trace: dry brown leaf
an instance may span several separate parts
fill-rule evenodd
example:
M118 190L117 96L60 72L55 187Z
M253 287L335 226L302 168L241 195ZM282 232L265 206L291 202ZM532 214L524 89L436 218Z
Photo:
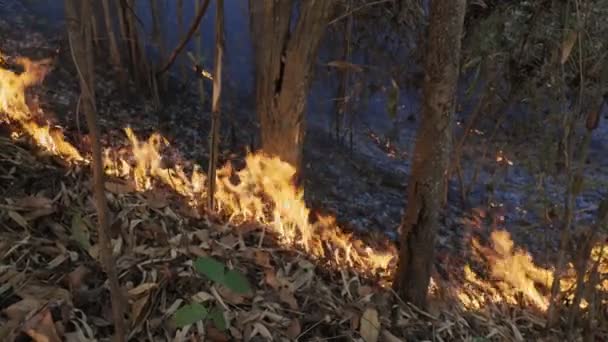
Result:
M570 31L562 43L561 55L561 59L560 63L563 64L567 61L576 42L578 37L578 33L575 31Z
M143 296L134 302L131 306L132 324L134 325L139 322L140 322L140 317L145 308L150 296L149 297L149 294Z
M385 329L383 329L381 333L384 342L401 342L406 341L399 338L394 335L389 331Z
M149 206L156 209L161 209L167 206L169 203L166 193L159 191L150 191L145 195L148 206Z
M53 201L50 199L43 196L26 196L15 201L15 206L19 207L26 210L49 209L53 207Z
M258 335L258 334L270 341L272 341L273 340L272 335L268 329L263 324L259 322L255 322L253 325L253 332L252 330L250 337L249 335L249 339Z
M51 208L42 208L34 210L23 215L24 218L28 221L32 221L38 218L51 215L55 212L55 210L52 206Z
M270 254L264 251L256 250L254 252L255 263L260 266L266 268L272 268L272 266L270 263Z
M374 291L372 287L365 285L364 286L360 286L357 290L357 295L358 293L359 297L364 297L369 295L373 293Z
M221 342L230 341L230 337L225 333L216 328L212 325L207 325L205 329L206 329L206 336L204 337L210 341L217 342Z
M58 334L49 309L46 306L45 308L29 319L25 323L22 330L36 342L60 342L62 341Z
M285 303L289 305L290 309L294 310L298 310L299 306L297 300L293 294L287 287L283 287L279 292L279 298Z
M223 246L229 249L233 249L239 242L239 238L236 235L232 234L227 234L220 239L219 243Z
M31 312L38 309L42 306L42 300L40 300L35 298L27 297L11 305L3 310L4 314L11 320L16 320L18 321L22 319L26 316Z
M297 318L293 318L295 319L292 319L285 333L290 339L294 340L300 335L301 331L301 326L299 321Z
M135 185L131 182L120 182L116 181L112 180L114 181L106 181L105 186L106 190L114 194L119 195L132 193L136 191Z
M243 304L245 301L245 297L242 295L236 293L227 288L219 285L217 289L220 296L228 302L235 305Z
M147 282L149 283L143 283L134 288L128 290L128 295L134 297L140 295L149 291L155 288L159 285L158 284L151 282Z
M376 309L372 308L367 308L364 312L361 318L360 325L360 334L365 342L375 342L378 340L380 329L380 323L378 317L378 313Z
M19 225L23 228L26 229L28 229L28 224L26 219L20 214L15 211L8 211L8 216Z
M267 285L276 290L281 286L281 285L278 279L274 270L270 269L266 269L265 271L264 269L265 276L264 280Z
M81 288L83 284L85 278L90 274L91 270L87 268L87 267L83 265L79 265L76 269L69 273L67 278L68 286L72 291L77 290Z

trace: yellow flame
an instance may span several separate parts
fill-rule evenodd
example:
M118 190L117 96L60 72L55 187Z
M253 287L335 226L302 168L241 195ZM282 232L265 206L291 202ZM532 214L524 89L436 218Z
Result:
M53 154L61 156L70 162L77 161L84 161L77 149L66 141L60 129L56 128L51 128L47 121L43 125L36 122L36 116L32 112L26 102L26 88L36 85L41 84L47 74L51 70L50 61L47 59L35 62L25 58L16 58L14 62L25 70L19 74L11 70L0 68L0 121L4 120L21 125L23 131L33 139L37 144ZM0 52L0 59L5 60L4 56Z

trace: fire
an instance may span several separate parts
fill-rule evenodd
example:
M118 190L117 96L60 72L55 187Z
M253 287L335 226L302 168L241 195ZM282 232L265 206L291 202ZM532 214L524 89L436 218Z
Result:
M394 247L381 251L375 250L340 227L333 216L319 215L313 218L304 200L304 191L293 184L294 168L278 158L258 153L246 155L246 167L236 171L230 163L218 170L216 177L216 211L225 215L228 221L237 226L247 222L255 222L276 234L285 246L298 246L311 255L339 267L347 266L364 273L377 275L385 279L392 279L393 265L397 252ZM484 247L477 240L473 241L474 250L488 262L491 276L499 282L497 287L481 278L467 265L464 270L465 284L458 294L458 298L466 307L481 308L487 302L500 302L517 303L516 296L520 292L531 302L542 310L546 309L548 301L546 294L552 280L552 271L536 266L528 253L515 247L507 231L497 230L491 236L493 248ZM163 159L163 149L169 148L169 140L157 133L150 135L147 140L140 140L130 127L124 129L129 144L127 148L106 148L104 152L104 167L109 176L124 178L133 183L135 191L146 191L160 185L169 189L182 196L193 208L198 209L206 202L206 186L207 176L196 166L186 171L183 161L169 162ZM42 111L33 112L27 104L25 93L27 88L41 83L50 69L50 60L33 62L24 58L17 58L14 62L25 70L19 73L0 67L0 120L4 120L21 129L17 134L27 134L42 148L70 162L89 163L88 157L83 157L77 149L65 139L61 129L51 126ZM608 248L601 246L594 249L592 259L600 265L599 270L601 274L608 275ZM572 286L572 278L566 278L562 285L562 290ZM608 279L597 286L608 292Z
M36 115L30 109L26 101L26 89L35 85L41 84L47 74L51 70L50 60L46 59L41 61L33 62L25 58L18 58L13 62L17 65L21 66L24 70L20 74L8 69L0 68L0 121L8 121L21 125L23 132L32 138L38 145L53 154L61 156L69 162L83 162L83 158L75 147L66 141L61 130L50 126L48 122L42 124L38 124ZM0 52L0 60L5 61L4 57Z
M483 247L478 240L474 239L472 243L474 250L486 260L490 268L490 274L493 279L498 281L498 287L500 291L480 281L478 275L466 264L464 271L466 281L483 289L485 293L489 294L491 302L498 302L505 301L512 304L517 304L517 295L521 294L538 308L544 311L549 307L549 294L553 281L553 270L543 268L536 265L528 252L514 247L514 243L506 230L496 230L491 233L492 248ZM604 280L598 284L596 289L602 291L608 291L608 265L605 254L602 258L602 251L608 250L608 244L599 244L592 249L591 263L598 263L598 272ZM560 288L562 292L570 292L574 288L576 271L570 264L565 276L560 281ZM462 302L471 307L480 307L479 298L472 298L463 292L458 294ZM580 306L584 308L587 304L583 301ZM588 270L586 270L586 281L589 276ZM572 299L571 293L567 298Z

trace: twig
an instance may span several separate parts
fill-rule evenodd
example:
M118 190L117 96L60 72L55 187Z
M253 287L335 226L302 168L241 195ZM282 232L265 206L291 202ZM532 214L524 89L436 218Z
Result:
M384 3L390 2L394 2L394 0L381 0L377 1L368 3L365 4L355 8L340 16L334 19L328 23L328 26L332 25L339 21L344 19L350 16L354 13L366 8L369 7Z
M175 48L167 62L165 64L156 74L157 77L168 70L175 61L177 57L185 47L188 42L192 37L196 31L208 7L210 0L203 0L205 1L203 5L199 10L186 36L182 40L179 45Z

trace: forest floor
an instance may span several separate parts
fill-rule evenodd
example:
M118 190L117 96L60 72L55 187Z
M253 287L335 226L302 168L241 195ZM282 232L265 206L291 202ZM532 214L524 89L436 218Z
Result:
M129 299L130 330L137 339L170 339L183 333L168 322L179 305L192 300L222 306L231 324L226 332L205 324L207 337L213 340L230 340L246 336L256 340L279 339L295 340L373 338L376 329L384 340L541 340L544 317L527 299L515 304L503 302L482 305L478 310L466 309L454 302L454 294L463 286L469 291L493 292L464 280L463 267L470 264L488 278L487 265L473 260L471 242L474 236L487 245L492 231L506 228L518 248L529 251L538 265L550 266L556 251L559 225L542 219L547 208L563 203L562 178L548 179L542 199L538 179L531 162L541 157L529 146L540 144L533 135L517 137L501 129L489 143L483 135L473 135L464 152L465 175L479 167L479 175L466 206L461 202L459 184L451 182L446 214L438 236L434 280L454 290L437 292L428 313L400 303L391 292L377 285L381 274L334 268L294 250L279 246L272 237L256 248L260 235L259 227L233 229L218 217L193 215L175 195L161 189L143 194L117 191L109 195L115 236L123 236L117 265ZM0 125L0 157L0 251L2 258L0 265L0 339L31 323L48 303L54 322L64 322L63 331L74 340L89 340L92 333L103 339L109 335L109 298L95 258L95 246L81 247L96 222L90 198L88 169L69 167L25 144L8 139L12 125ZM391 151L381 142L375 144L370 132L381 138L382 133L359 130L354 150L336 143L326 129L312 126L306 138L304 184L306 203L314 210L335 215L343 227L358 232L366 242L394 238L405 202L409 162L415 131L414 124L402 132L401 144ZM172 144L164 157L169 164L175 161L206 164L209 117L192 87L177 91L158 113L148 100L121 97L106 66L97 66L96 92L104 146L128 146L123 128L130 125L141 138L159 130ZM35 60L51 56L59 49L54 68L41 87L33 88L29 96L80 151L87 152L85 120L75 116L79 89L63 34L32 25L31 18L16 16L0 19L0 51L6 56L25 56ZM600 198L606 195L608 180L608 121L603 119L593 138L588 175L594 182L586 188L577 205L577 224L589 226ZM254 279L255 297L240 296L221 288L217 290L195 274L191 267L193 258L210 255L220 259ZM233 111L234 139L228 121L224 125L221 164L231 161L241 166L255 126L244 117L253 113L234 109L237 104L225 104ZM499 147L512 164L496 162ZM561 331L552 331L547 341L559 337ZM500 279L488 279L492 286L499 287ZM597 334L608 334L606 326Z

